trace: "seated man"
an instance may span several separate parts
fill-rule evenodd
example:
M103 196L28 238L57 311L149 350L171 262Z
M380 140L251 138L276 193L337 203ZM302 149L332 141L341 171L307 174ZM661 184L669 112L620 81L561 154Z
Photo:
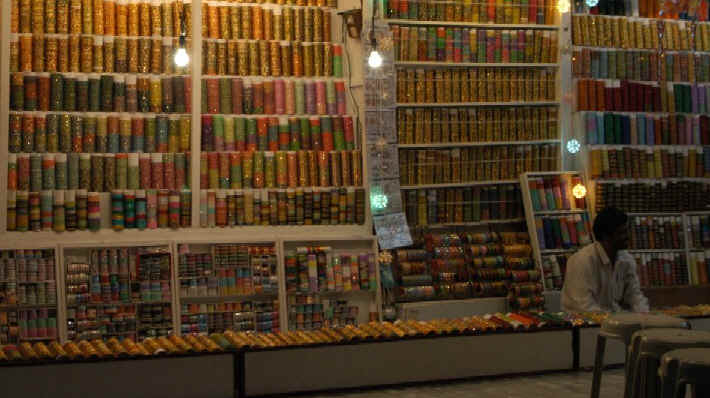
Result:
M597 214L593 227L596 242L586 246L569 258L561 298L563 310L571 312L600 311L621 311L648 312L649 308L646 297L642 293L636 270L636 261L626 250L628 246L627 215L616 208L606 208Z

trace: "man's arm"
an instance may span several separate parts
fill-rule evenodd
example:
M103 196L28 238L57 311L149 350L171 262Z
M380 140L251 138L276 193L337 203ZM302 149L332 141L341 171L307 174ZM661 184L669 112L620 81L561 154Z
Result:
M641 290L640 283L636 270L636 263L632 256L626 256L624 259L626 270L624 277L624 287L623 302L624 306L629 308L634 312L649 312L649 305L647 299Z
M568 262L563 290L562 301L564 311L583 312L592 312L603 311L593 293L593 287L598 280L592 274L592 267L588 260L583 258L571 258Z

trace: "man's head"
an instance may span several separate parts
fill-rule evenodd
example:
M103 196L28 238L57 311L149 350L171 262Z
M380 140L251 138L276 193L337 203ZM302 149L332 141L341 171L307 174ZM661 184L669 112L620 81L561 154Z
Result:
M608 207L598 213L594 221L593 230L596 240L603 244L610 249L616 251L628 249L629 240L627 226L628 217L624 212L616 208Z

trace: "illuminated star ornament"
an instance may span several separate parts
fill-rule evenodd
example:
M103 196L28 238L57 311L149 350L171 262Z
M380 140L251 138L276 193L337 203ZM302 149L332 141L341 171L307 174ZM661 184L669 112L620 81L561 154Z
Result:
M388 199L386 195L381 193L373 193L371 196L371 207L374 209L381 210L386 208L388 203Z

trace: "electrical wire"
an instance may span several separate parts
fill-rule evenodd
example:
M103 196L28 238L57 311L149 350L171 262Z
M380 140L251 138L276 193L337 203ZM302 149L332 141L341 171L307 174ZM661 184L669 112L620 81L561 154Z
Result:
M348 75L348 91L352 102L355 109L355 114L356 118L355 122L357 138L357 142L362 143L362 127L360 121L360 108L358 103L353 93L353 88L356 87L352 85L352 67L350 57L350 52L348 48L348 42L347 27L345 23L342 23L341 40L343 44L347 67Z

